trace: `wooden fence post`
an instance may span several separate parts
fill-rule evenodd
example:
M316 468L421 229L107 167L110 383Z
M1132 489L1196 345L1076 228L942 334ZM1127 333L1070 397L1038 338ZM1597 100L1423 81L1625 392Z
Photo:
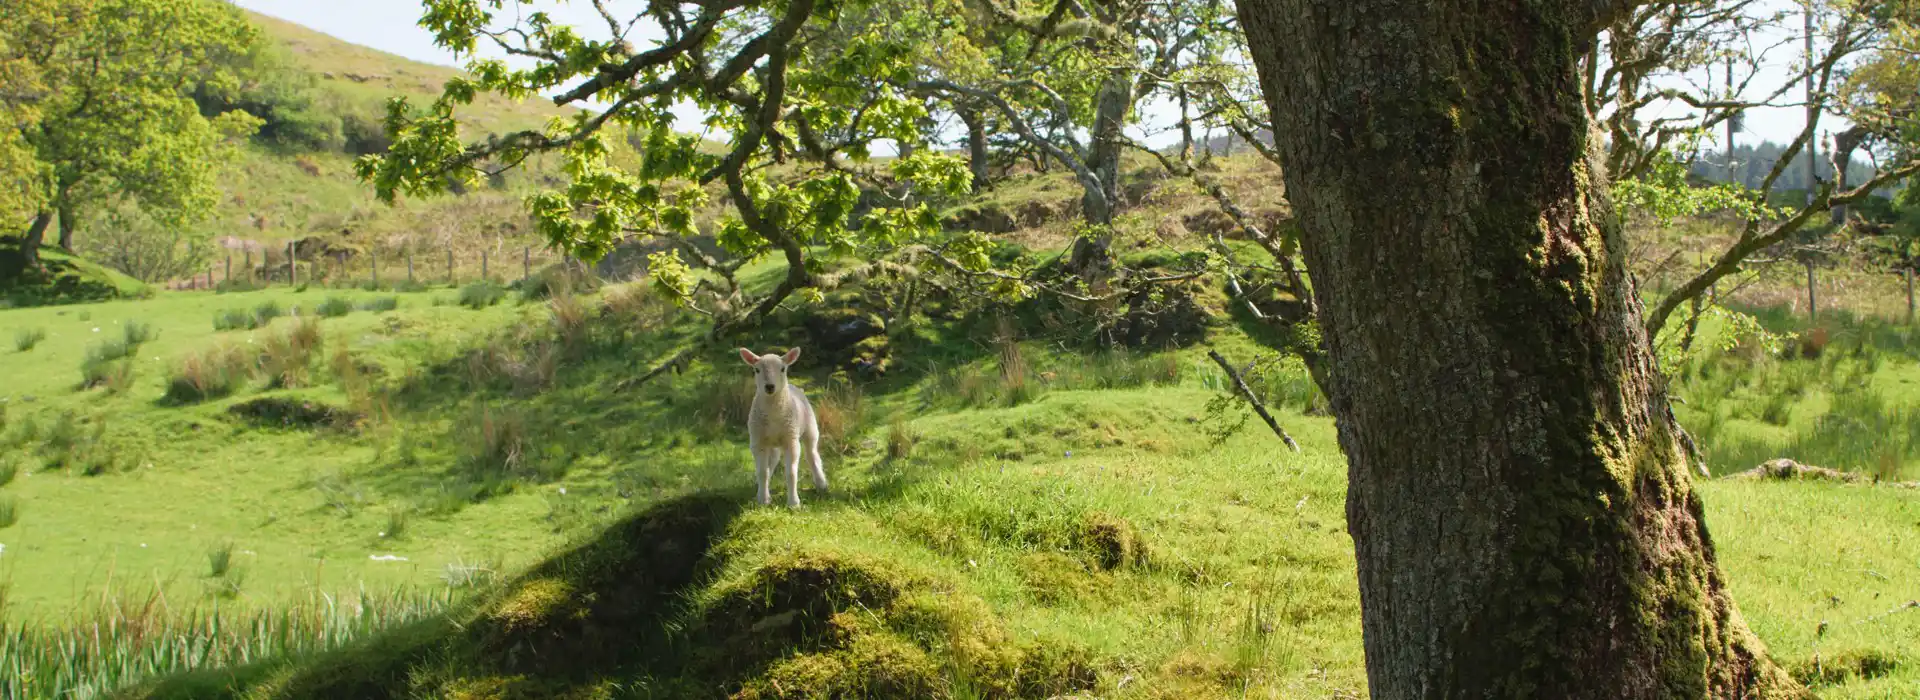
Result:
M290 241L288 244L288 258L289 278L290 286L297 286L298 282L297 273L297 252L294 243Z
M530 280L530 245L523 247L523 282Z
M450 244L447 250L447 281L450 286L455 285L454 260L454 254L452 246Z
M1910 267L1904 271L1907 301L1907 324L1912 325L1915 321L1915 300L1914 269Z
M250 285L254 278L254 270L251 264L251 252L250 248L243 248L243 266L247 275L247 279Z
M410 286L415 283L413 255L410 247L406 253L407 279Z
M229 252L225 258L225 280L229 285L232 283L231 264L231 255Z
M370 254L370 265L372 286L377 290L379 286L378 267L378 261L377 254Z
M1809 258L1805 261L1807 288L1807 297L1809 304L1809 321L1817 321L1816 275L1814 262Z
M484 247L481 251L481 255L482 271L481 278L483 281L490 280L488 266L489 268L488 251Z

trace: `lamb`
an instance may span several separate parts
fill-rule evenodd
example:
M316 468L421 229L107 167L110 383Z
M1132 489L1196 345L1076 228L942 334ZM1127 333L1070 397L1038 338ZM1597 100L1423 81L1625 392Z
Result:
M737 349L743 360L755 370L754 397L748 419L750 450L754 458L758 500L761 505L770 504L770 481L776 467L784 460L787 471L788 507L799 508L799 470L803 452L811 467L812 478L816 488L824 491L829 487L818 450L819 430L814 410L802 391L788 382L788 370L799 358L801 349L791 348L785 355L757 355L745 348Z

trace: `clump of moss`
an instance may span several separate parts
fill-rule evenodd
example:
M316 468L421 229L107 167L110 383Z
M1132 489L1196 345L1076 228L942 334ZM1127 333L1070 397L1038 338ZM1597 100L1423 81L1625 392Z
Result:
M557 621L576 618L583 614L582 601L570 583L554 578L539 578L522 583L489 611L487 618L498 626L501 632L509 634L523 633L552 626Z
M1030 595L1044 603L1056 605L1073 601L1097 598L1096 580L1087 569L1086 563L1081 559L1056 552L1037 552L1022 557L1019 568L1019 573Z
M1127 520L1104 513L1090 513L1083 520L1079 540L1080 546L1091 555L1103 569L1114 570L1142 564L1146 560L1144 545L1136 529Z
M779 661L733 696L737 700L768 700L776 698L871 697L939 697L944 685L942 669L926 651L899 636L882 632L858 635L843 649L822 653L801 654Z
M1805 685L1815 688L1845 684L1857 680L1871 680L1890 674L1898 668L1899 662L1893 657L1876 650L1846 652L1825 658L1815 658L1793 665L1791 672L1793 677Z

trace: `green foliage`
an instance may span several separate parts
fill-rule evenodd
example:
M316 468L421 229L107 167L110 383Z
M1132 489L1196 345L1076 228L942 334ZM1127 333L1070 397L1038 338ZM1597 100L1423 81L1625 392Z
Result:
M1662 151L1655 155L1650 168L1641 177L1622 179L1613 183L1611 195L1613 202L1620 211L1649 217L1663 225L1680 218L1711 212L1726 212L1745 219L1766 219L1784 213L1770 207L1753 192L1734 184L1698 186L1688 181L1686 165L1671 151Z
M1718 304L1703 304L1691 347L1684 346L1684 327L1688 322L1685 314L1677 313L1668 317L1666 328L1660 333L1655 352L1659 367L1670 373L1682 371L1710 352L1725 352L1744 345L1751 345L1764 355L1777 355L1797 336L1793 333L1769 331L1753 315L1730 309Z
M204 217L219 200L214 177L232 151L226 144L257 129L259 120L242 112L230 112L208 119L185 92L196 83L224 84L232 80L229 60L255 42L255 31L235 7L208 0L107 0L84 2L55 1L51 6L60 19L11 35L35 66L49 93L40 109L59 118L41 120L37 128L24 130L35 158L51 172L49 206L73 214L111 195L135 201L164 225L181 225Z
M398 308L399 304L399 298L395 296L385 296L374 298L361 303L359 307L361 310L380 313L392 311Z

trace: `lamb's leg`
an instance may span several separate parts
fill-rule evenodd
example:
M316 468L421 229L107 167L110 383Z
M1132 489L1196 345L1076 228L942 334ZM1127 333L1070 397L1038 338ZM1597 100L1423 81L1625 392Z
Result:
M817 489L824 492L829 488L828 480L824 472L822 460L819 451L819 437L816 429L806 434L804 447L806 457L810 463L813 482Z
M769 449L763 449L753 451L756 469L755 474L758 502L762 505L770 505L770 485L771 473L774 467L774 461L777 451Z
M799 488L800 448L799 440L793 440L784 450L782 456L786 467L788 506L795 508L800 507Z

